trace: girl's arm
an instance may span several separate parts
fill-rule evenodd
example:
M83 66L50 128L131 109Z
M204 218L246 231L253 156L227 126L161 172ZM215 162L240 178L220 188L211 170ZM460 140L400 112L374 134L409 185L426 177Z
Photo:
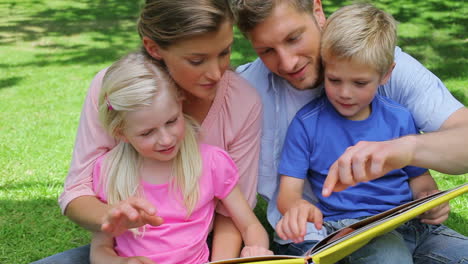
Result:
M230 214L232 219L242 236L245 246L241 253L242 257L258 255L269 255L273 254L269 249L269 239L266 231L249 206L238 187L234 187L234 189L221 201Z
M422 198L435 193L439 192L437 185L435 181L428 171L423 174L409 179L409 183L413 194L413 198L416 199ZM450 211L450 207L449 203L444 203L420 215L421 222L428 224L440 224L446 220L447 220Z
M90 264L106 264L110 263L117 264L156 264L151 260L147 258L139 256L126 258L118 256L114 249L114 239L112 236L102 232L94 232L92 239L90 253Z

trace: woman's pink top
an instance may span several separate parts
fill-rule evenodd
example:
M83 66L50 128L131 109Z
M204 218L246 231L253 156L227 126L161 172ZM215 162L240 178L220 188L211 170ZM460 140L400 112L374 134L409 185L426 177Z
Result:
M219 84L216 96L210 109L205 119L201 125L202 143L218 146L226 151L234 161L239 170L239 187L252 208L255 206L258 169L259 149L261 129L262 111L261 100L255 89L242 78L232 71L226 71ZM92 186L92 172L97 158L112 149L118 143L101 127L98 115L98 99L102 81L106 68L97 74L92 82L85 100L80 119L71 163L68 175L65 181L64 190L59 198L59 203L63 213L70 201L78 197L88 195L95 196ZM220 209L221 213L226 214L224 210Z
M183 263L199 264L209 262L209 250L206 242L217 201L225 198L236 185L238 178L238 171L231 158L221 149L213 146L201 144L200 151L202 158L203 170L199 182L199 199L190 217L186 218L186 209L181 199L182 195L180 192L175 193L169 184L153 184L142 181L141 185L145 198L157 207L157 214L164 219L164 224L157 226L145 225L144 235L139 237L128 231L119 236L115 237L115 249L118 255L123 257L140 256L145 256L157 263L185 264ZM101 166L104 158L98 158L93 175L93 188L102 201L107 202L107 194L105 189L106 175L101 174Z

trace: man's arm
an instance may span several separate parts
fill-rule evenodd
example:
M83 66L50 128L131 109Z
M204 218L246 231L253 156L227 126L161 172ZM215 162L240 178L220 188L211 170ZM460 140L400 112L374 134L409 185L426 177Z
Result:
M416 199L422 198L439 192L437 184L433 178L428 171L420 176L409 178L409 184L413 194L413 198ZM421 222L428 224L440 224L446 220L447 220L450 212L450 207L449 203L444 203L420 215Z
M361 142L347 149L343 155L333 164L325 182L323 192L323 196L329 196L332 191L339 191L344 189L359 182L365 182L380 177L390 171L410 165L432 169L449 174L460 174L468 172L468 150L468 141L464 139L468 134L468 109L464 107L455 112L446 120L438 131L426 133L418 135L410 135L392 140L380 142Z

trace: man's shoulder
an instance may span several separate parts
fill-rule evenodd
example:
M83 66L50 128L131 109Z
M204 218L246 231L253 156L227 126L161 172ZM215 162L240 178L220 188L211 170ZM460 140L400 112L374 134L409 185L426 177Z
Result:
M297 112L296 117L302 120L313 118L318 116L319 113L324 110L325 107L328 99L325 95L323 95L319 97L310 101L310 102L306 104Z
M236 71L239 75L245 79L255 88L260 92L268 90L270 81L269 80L271 75L271 71L267 68L259 58L251 62L241 65L237 67Z

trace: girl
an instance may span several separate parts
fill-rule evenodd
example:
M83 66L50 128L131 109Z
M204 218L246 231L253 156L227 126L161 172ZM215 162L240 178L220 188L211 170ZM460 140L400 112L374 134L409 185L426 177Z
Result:
M217 147L197 143L195 123L192 119L183 115L180 96L175 85L162 69L148 57L140 53L131 53L112 65L105 74L99 98L99 115L102 125L110 135L121 142L97 161L93 173L93 188L101 200L114 204L134 196L140 196L154 204L163 223L158 226L148 225L125 232L115 238L108 233L98 232L94 235L91 247L91 263L120 263L121 259L114 254L113 247L119 256L127 257L122 263L139 260L143 263L151 263L144 256L158 263L204 263L209 261L209 251L206 242L212 220L217 199L222 201L242 235L245 245L241 255L246 256L257 254L273 254L268 249L268 235L250 208L236 185L238 178L236 166L227 153Z
M172 78L182 90L185 98L183 102L183 112L193 117L200 125L201 142L220 147L227 152L234 161L239 170L239 187L253 209L256 202L256 193L261 120L261 101L255 90L244 80L228 69L230 61L230 53L233 40L233 17L230 11L228 0L147 0L142 9L138 23L138 28L146 54L162 63ZM117 146L117 141L108 135L99 123L97 110L98 95L101 88L102 79L106 69L97 74L92 82L83 107L70 169L59 202L63 213L73 221L91 231L98 231L102 229L109 233L116 235L129 228L140 226L144 223L157 224L159 220L153 217L155 210L154 206L143 198L131 198L111 206L103 203L97 199L92 187L92 169L97 158ZM218 207L213 227L212 260L238 257L242 241L239 233L223 208ZM52 257L36 263L88 264L89 247L85 246Z

